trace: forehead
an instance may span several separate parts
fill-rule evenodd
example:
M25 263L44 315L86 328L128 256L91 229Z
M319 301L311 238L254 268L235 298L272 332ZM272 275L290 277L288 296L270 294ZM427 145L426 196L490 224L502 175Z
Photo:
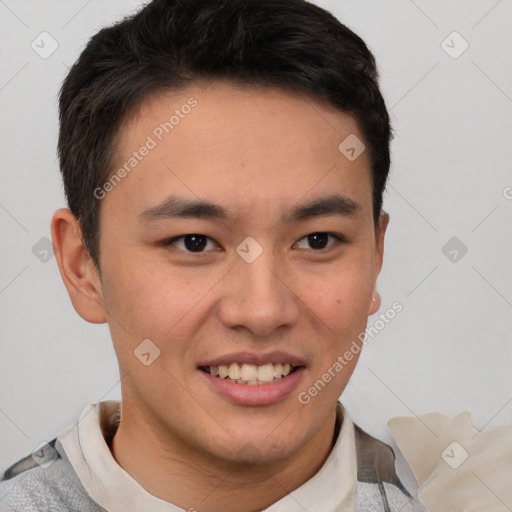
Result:
M161 92L144 101L133 115L125 121L119 132L114 171L123 167L128 171L113 195L123 201L128 198L140 210L155 205L171 193L194 198L207 198L215 202L231 203L238 206L276 207L277 203L290 204L308 196L336 192L371 204L370 161L366 150L355 158L347 158L345 141L360 143L356 148L358 152L365 142L355 118L310 95L267 87L240 86L226 82L213 82L206 86L195 85L178 92Z

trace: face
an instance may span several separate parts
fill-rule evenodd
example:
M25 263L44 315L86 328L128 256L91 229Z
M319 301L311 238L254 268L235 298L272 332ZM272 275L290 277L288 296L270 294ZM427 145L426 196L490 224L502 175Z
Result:
M259 461L274 462L296 452L322 430L333 416L333 410L356 365L359 351L339 369L335 364L365 329L367 317L377 309L371 297L381 265L384 228L376 232L373 220L369 154L366 150L354 160L338 149L348 136L364 139L354 119L313 98L269 88L256 89L215 82L206 87L193 86L179 93L167 93L152 97L121 127L115 166L119 178L101 191L100 267L101 271L100 300L109 324L121 371L123 398L134 421L144 421L160 438L179 439L192 449L226 460L250 459L247 442L255 447ZM308 392L330 368L331 380ZM214 374L229 371L229 376L251 383L237 383Z

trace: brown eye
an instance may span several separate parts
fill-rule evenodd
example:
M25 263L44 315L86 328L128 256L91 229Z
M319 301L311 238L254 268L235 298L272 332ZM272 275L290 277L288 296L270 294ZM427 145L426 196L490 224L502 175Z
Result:
M208 243L211 239L205 235L197 234L187 234L177 237L173 238L167 241L166 245L172 245L185 252L196 253L201 253L206 251L202 250L208 245ZM179 244L182 247L178 247Z
M328 249L335 244L327 245L330 237L334 238L337 242L341 242L342 238L339 236L331 233L321 232L316 232L308 235L301 239L298 243L305 241L310 247L298 247L301 248L311 248L316 251Z

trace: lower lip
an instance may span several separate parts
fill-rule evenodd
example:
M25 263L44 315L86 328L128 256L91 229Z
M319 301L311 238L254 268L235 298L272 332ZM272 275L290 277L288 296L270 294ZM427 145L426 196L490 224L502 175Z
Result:
M274 382L266 384L258 385L238 384L234 382L214 376L201 370L198 370L206 379L209 385L218 393L226 397L232 402L239 405L259 406L260 405L270 405L279 402L291 394L298 386L304 374L305 367L300 367L292 373Z

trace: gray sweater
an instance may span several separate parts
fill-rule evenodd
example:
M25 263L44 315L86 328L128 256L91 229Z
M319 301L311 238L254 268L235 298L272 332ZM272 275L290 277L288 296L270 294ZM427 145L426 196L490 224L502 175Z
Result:
M23 458L9 467L0 480L0 511L7 512L106 512L87 493L69 460L59 439L55 438L38 451ZM424 512L424 509L417 499L412 497L402 484L396 473L395 466L395 456L391 447L366 433L354 424L357 461L357 480L355 512ZM304 512L323 512L318 509ZM152 512L146 509L142 512Z

